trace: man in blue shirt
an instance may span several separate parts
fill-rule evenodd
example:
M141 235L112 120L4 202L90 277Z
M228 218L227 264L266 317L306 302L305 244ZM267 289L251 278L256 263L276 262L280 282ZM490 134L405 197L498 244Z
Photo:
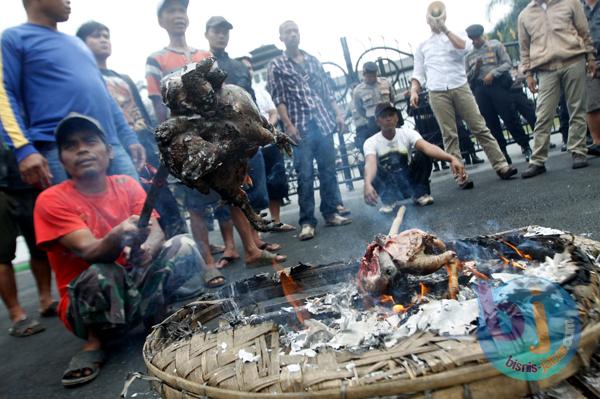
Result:
M59 121L71 112L77 112L97 119L102 125L113 148L115 159L111 166L110 174L127 174L137 178L137 173L125 149L126 147L138 169L145 163L145 151L139 143L135 134L129 127L120 109L110 95L92 54L79 39L57 31L57 24L68 19L70 12L69 2L58 0L25 0L24 4L28 19L27 23L5 30L2 35L0 45L0 127L3 137L14 152L19 164L19 170L25 182L42 188L66 180L66 174L59 161L53 133Z

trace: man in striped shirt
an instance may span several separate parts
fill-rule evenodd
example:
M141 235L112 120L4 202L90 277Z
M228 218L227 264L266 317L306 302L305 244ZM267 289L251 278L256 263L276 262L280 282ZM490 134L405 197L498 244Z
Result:
M300 36L297 24L292 21L286 21L279 28L280 39L286 48L282 55L274 59L269 66L267 87L277 108L287 134L298 144L294 149L294 162L298 177L298 188L301 231L299 237L300 241L314 238L317 221L314 215L315 204L313 183L314 179L313 158L317 161L320 184L321 201L320 210L328 226L338 226L351 223L351 219L339 215L337 209L338 201L335 162L335 150L332 134L336 129L344 129L344 117L338 108L328 82L328 78L320 62L313 56L299 49Z

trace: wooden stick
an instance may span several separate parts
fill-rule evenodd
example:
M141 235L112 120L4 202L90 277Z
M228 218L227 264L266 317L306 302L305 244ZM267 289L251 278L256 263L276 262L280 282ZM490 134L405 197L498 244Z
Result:
M397 214L391 226L388 235L390 236L399 234L398 233L401 225L403 221L404 214L406 209L404 205L398 209Z

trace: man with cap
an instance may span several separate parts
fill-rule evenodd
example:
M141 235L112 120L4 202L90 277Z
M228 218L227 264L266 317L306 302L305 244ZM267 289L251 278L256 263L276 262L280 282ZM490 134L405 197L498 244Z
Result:
M384 213L392 213L398 202L410 195L418 206L426 206L433 203L429 181L432 169L431 158L449 162L454 175L461 176L465 174L463 165L456 157L449 154L437 146L425 141L417 131L402 127L398 128L399 116L400 111L391 103L378 103L374 111L377 123L382 128L380 132L367 139L364 145L364 151L366 159L365 170L364 199L367 204L376 206L379 196L384 204L380 211ZM377 188L374 182L376 176L380 182Z
M356 128L356 135L355 142L358 149L362 152L364 141L380 130L375 119L374 112L376 105L382 102L389 102L394 103L394 94L390 83L387 79L378 77L378 66L373 62L366 62L363 66L363 82L359 83L354 89L352 93L352 112L354 121Z
M468 80L480 110L492 134L496 139L508 162L512 163L506 149L507 144L498 115L502 118L506 127L521 148L527 162L532 154L529 144L529 137L525 132L521 123L520 118L513 106L510 90L513 82L510 73L512 66L512 62L503 44L496 40L487 40L483 37L484 29L482 25L476 24L468 27L466 31L473 44L473 48L467 54L465 62Z
M428 13L427 22L430 26L432 33L431 37L419 45L415 53L410 102L412 107L417 107L422 86L426 85L429 91L430 104L441 130L446 151L458 159L460 155L457 130L456 115L463 119L472 133L478 140L497 174L502 179L509 179L517 173L516 169L508 164L497 143L487 127L467 82L464 60L466 54L469 50L465 39L449 30L445 24L445 16L438 19L432 18ZM462 189L468 189L473 187L473 183L466 174L457 176L457 184Z
M26 0L24 4L28 22L6 30L1 34L0 97L0 131L6 144L12 149L17 159L20 173L26 183L41 188L61 182L67 178L58 157L58 153L53 133L58 123L70 112L83 112L97 119L106 131L108 142L112 145L115 159L110 173L127 174L137 179L136 168L140 169L145 164L145 153L136 136L127 123L122 112L108 91L91 52L78 38L57 31L58 23L67 21L71 10L68 1Z
M186 36L186 31L189 25L187 11L189 0L160 0L157 12L159 26L166 30L169 37L169 42L168 46L150 55L146 62L146 77L148 88L148 95L152 102L157 120L160 124L168 118L168 110L162 101L160 83L163 77L178 70L189 63L198 62L210 56L209 52L196 49L187 45Z
M137 181L126 175L107 176L107 171L114 155L103 130L97 121L87 116L73 113L60 122L56 130L56 140L60 159L70 179L41 192L35 207L34 216L37 244L47 252L50 264L55 274L60 296L58 315L68 329L85 341L82 350L73 357L62 378L63 386L79 385L95 378L104 359L103 345L108 337L118 337L141 320L149 327L162 319L166 313L166 306L176 300L176 290L205 267L192 239L182 235L176 236L165 243L163 233L157 221L158 214L153 211L148 228L138 228L138 221L147 195Z
M315 206L314 191L314 172L313 161L317 160L321 201L320 210L328 226L340 226L350 224L352 219L339 215L338 210L339 202L335 162L335 150L332 134L336 129L345 130L345 124L343 114L339 109L329 83L329 79L318 59L299 48L300 36L298 25L292 21L286 21L279 26L280 39L286 47L284 53L270 62L268 69L268 80L267 87L276 105L286 133L298 144L294 149L294 162L298 177L298 187L301 231L298 239L305 240L314 238L317 221L314 215Z
M596 51L591 38L588 24L582 4L579 0L564 0L558 1L532 0L520 13L518 19L518 30L521 64L522 70L526 74L528 87L533 94L537 93L539 83L539 94L537 98L533 153L527 170L522 173L522 178L530 178L546 172L545 163L548 157L551 130L562 91L565 96L570 117L567 146L572 156L572 169L588 167L586 141L587 126L585 118L587 97L585 84L586 72L593 78L596 74Z

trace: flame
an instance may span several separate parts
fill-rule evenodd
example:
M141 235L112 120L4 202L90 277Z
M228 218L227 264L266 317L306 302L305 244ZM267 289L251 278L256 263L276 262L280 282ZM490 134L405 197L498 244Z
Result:
M424 283L420 282L419 284L420 288L419 299L418 297L418 302L422 302L421 301L424 297L427 294L428 290Z
M396 304L393 296L384 294L379 297L379 303L386 305L392 305L392 311L397 314L401 313L405 313L415 305L419 304L425 296L429 290L427 289L426 285L421 282L419 284L419 291L417 299L409 304L410 305L405 306L401 304Z
M394 305L395 303L395 301L393 297L392 296L383 294L383 295L380 296L379 300L381 304L390 305L388 304Z
M524 253L516 247L516 246L505 240L500 239L500 241L512 249L522 258L529 260L533 260L533 258L529 255Z
M304 323L304 321L310 318L309 314L306 310L301 307L301 301L292 297L295 294L303 292L296 282L288 275L284 271L279 274L283 292L287 301L292 305L295 311L297 318L300 323Z
M407 308L400 304L397 304L392 307L393 312L397 314L406 312L410 309L411 305Z
M499 256L504 263L505 265L509 265L513 267L518 268L522 270L526 270L527 267L524 265L516 261L512 260L509 259L501 255L499 255Z

